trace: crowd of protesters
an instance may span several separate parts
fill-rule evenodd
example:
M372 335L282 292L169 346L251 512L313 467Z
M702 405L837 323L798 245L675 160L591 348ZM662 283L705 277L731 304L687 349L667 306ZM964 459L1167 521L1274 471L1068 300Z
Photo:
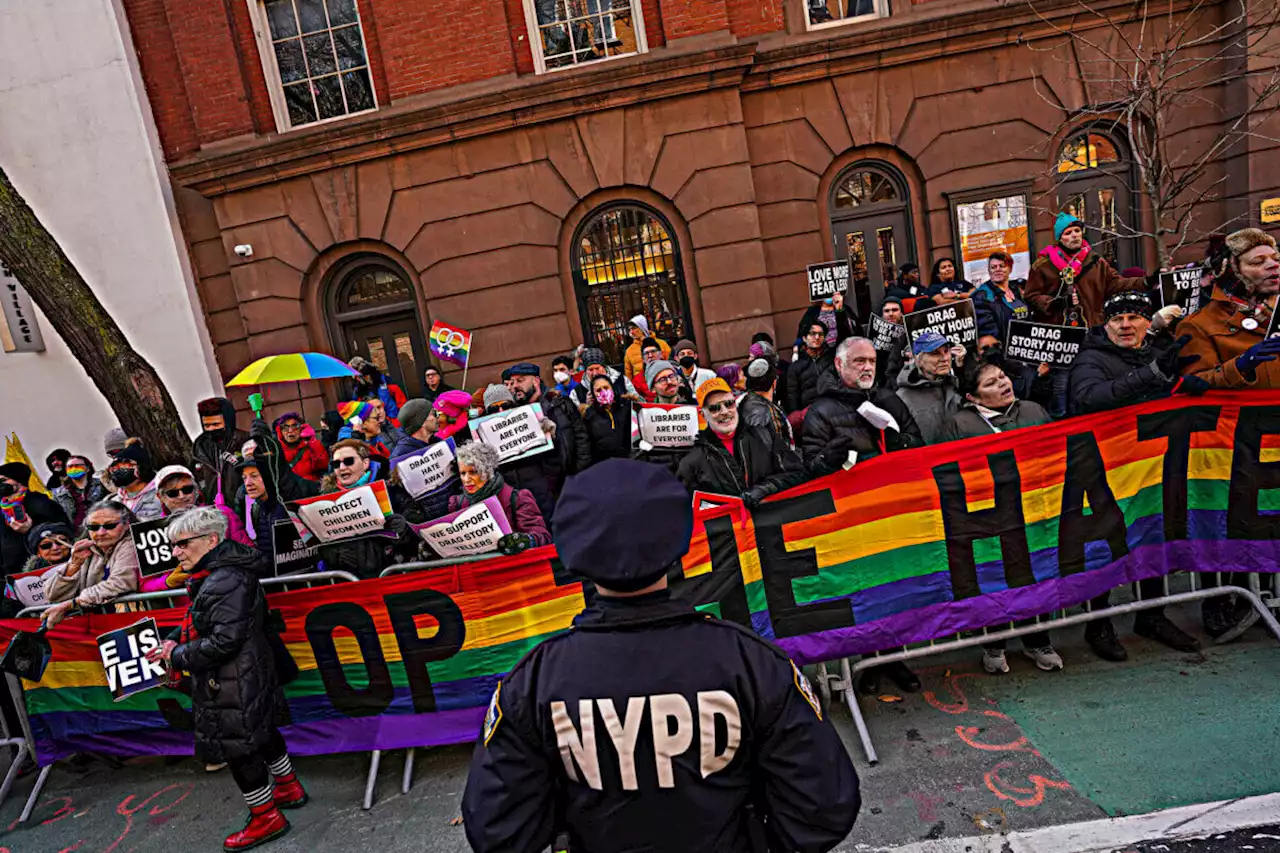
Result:
M1054 243L1039 253L1024 282L1012 279L1014 258L997 251L987 259L988 281L974 288L949 257L935 261L926 286L914 264L904 266L875 311L892 325L919 308L973 300L979 337L971 348L931 330L880 351L861 333L865 323L838 293L809 307L782 348L766 330L755 334L745 360L712 368L693 339L659 337L644 314L633 317L621 363L610 364L601 348L583 345L545 365L523 362L506 367L499 382L468 390L453 387L434 365L425 371L423 397L411 399L367 359L353 359L354 392L313 426L295 411L239 429L232 401L218 397L198 403L201 428L185 461L156 470L148 448L116 428L105 435L106 468L98 473L87 455L58 450L48 457L47 497L24 463L0 464L0 567L7 576L41 571L50 624L140 589L138 557L129 525L170 516L187 538L173 540L182 565L158 585L227 596L235 578L272 574L274 524L289 519L289 502L385 481L392 509L379 536L327 543L319 548L319 567L374 578L389 566L436 556L411 528L495 497L511 530L496 545L505 555L548 544L557 498L569 479L606 459L629 457L667 467L689 490L735 496L752 508L774 493L885 453L1016 429L1208 388L1280 388L1280 340L1266 337L1280 284L1280 257L1272 237L1248 228L1209 244L1200 310L1186 317L1177 305L1156 309L1156 276L1129 269L1122 275L1084 239L1084 224L1065 212L1055 221ZM1023 364L1004 357L1010 321L1022 319L1088 328L1086 340L1069 369ZM474 419L534 405L551 450L503 462L494 448L472 437ZM688 447L651 446L633 431L632 406L639 403L697 406L701 430ZM265 729L228 751L210 747L209 755L235 758L253 808L264 809L266 768L292 775L277 736ZM455 443L457 475L445 489L415 498L404 487L391 461L446 440ZM1222 597L1204 605L1205 631L1217 640L1239 635L1253 612L1247 604ZM1138 616L1134 631L1180 651L1198 649L1198 642L1156 609ZM1100 658L1122 661L1127 655L1109 621L1090 621L1085 638ZM875 692L886 677L905 690L919 690L919 679L902 663L867 670L861 688ZM1062 659L1044 632L1025 636L1026 654L1045 671L1063 668ZM195 670L209 665L189 640L165 651ZM982 665L991 673L1009 672L1003 643L985 646ZM237 589L233 619L258 621L256 605ZM223 566L211 575L201 553ZM653 325L670 334L673 325L664 318Z

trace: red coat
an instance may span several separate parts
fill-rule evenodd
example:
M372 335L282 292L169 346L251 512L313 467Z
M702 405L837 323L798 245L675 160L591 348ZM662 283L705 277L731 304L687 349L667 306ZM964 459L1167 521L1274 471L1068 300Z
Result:
M291 447L285 443L278 428L276 432L286 460L295 474L307 480L320 481L329 470L329 461L327 452L310 425L303 425L299 443Z

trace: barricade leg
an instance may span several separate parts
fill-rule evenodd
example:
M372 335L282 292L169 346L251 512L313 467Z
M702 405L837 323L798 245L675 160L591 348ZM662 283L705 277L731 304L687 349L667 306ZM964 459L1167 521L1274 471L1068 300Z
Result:
M415 748L409 747L406 752L405 761L402 779L402 794L408 794L411 788L413 771L415 756ZM3 798L0 798L1 803Z
M873 765L878 763L878 758L871 739L865 719L862 714L854 685L854 679L848 659L844 657L841 661L841 676L843 683L844 698L852 716L868 763Z
M21 738L7 738L0 742L0 747L7 746L15 746L17 750L10 767L3 781L0 785L0 806L4 803L11 790L13 784L26 761L28 754L28 748L25 740Z
M25 823L30 817L46 782L53 768L52 763L41 768L41 769L34 786L27 800L19 819L19 823Z
M370 810L373 804L378 770L380 765L381 749L375 749L371 753L365 792L362 807L365 810Z

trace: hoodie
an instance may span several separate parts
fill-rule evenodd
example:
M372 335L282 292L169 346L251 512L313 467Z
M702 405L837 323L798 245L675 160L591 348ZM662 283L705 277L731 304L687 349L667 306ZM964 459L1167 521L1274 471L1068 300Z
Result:
M230 400L224 397L214 397L200 402L197 407L201 415L222 414L226 427L221 437L217 437L204 431L193 441L192 458L196 481L203 495L211 495L219 486L225 502L232 502L241 485L241 478L235 466L239 459L240 448L249 438L249 433L236 428L236 411Z

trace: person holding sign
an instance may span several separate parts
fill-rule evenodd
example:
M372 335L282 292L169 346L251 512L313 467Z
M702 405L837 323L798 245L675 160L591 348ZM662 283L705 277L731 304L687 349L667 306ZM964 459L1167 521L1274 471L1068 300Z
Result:
M498 471L498 451L489 445L472 441L459 446L457 452L457 464L463 492L449 498L449 513L457 512L492 497L497 498L513 532L502 537L498 543L499 550L506 555L517 554L529 548L551 543L551 534L532 494L528 490L512 488Z
M189 672L196 757L207 764L227 763L251 813L244 827L224 840L225 851L241 851L284 835L291 826L280 810L304 806L309 798L294 771L284 740L276 726L278 703L282 702L272 641L268 636L268 607L258 578L269 573L258 550L226 540L226 519L213 507L200 507L174 517L168 528L171 546L185 574L190 603L182 627L147 655L148 660L168 662L172 674Z
M540 378L540 370L536 365L526 362L513 365L503 371L502 377L511 392L517 407L540 403L543 414L554 426L553 434L554 451L539 454L517 463L521 473L518 479L512 481L519 487L525 487L530 478L543 478L548 486L545 495L533 489L543 516L548 518L554 510L555 501L566 478L583 470L590 465L590 445L580 411L570 399L548 392Z
M0 556L0 571L9 574L19 571L30 555L27 546L27 537L33 528L41 524L51 522L66 522L67 518L58 503L41 493L29 490L32 474L30 468L22 462L8 462L0 466Z
M387 566L416 557L416 542L403 517L405 492L400 488L388 490L394 512L385 519L383 530L386 536L370 536L322 544L319 548L319 555L327 570L349 571L363 579L377 577ZM331 472L320 484L319 493L323 495L338 494L385 478L384 462L372 459L370 447L358 439L343 439L331 447Z
M631 452L631 402L621 393L620 384L603 375L589 377L589 398L591 402L584 412L583 418L590 445L591 461L595 464L609 458L628 458Z
M824 343L833 350L838 343L853 335L858 323L852 308L845 303L845 293L837 292L819 302L812 304L801 318L797 331L797 348L809 346L807 335L814 324L819 323L824 327Z
M51 627L55 626L75 607L85 610L105 606L119 596L137 592L140 575L138 554L130 533L130 525L138 520L128 508L113 500L106 500L92 507L86 517L86 529L90 537L76 542L65 567L43 579L46 600L55 605L45 612L45 623Z
M753 508L770 495L804 482L808 477L801 458L787 443L767 428L751 427L740 416L731 388L723 378L717 378L704 383L697 389L699 405L708 427L700 431L693 447L680 463L676 474L691 495L696 491L741 497L748 508Z

